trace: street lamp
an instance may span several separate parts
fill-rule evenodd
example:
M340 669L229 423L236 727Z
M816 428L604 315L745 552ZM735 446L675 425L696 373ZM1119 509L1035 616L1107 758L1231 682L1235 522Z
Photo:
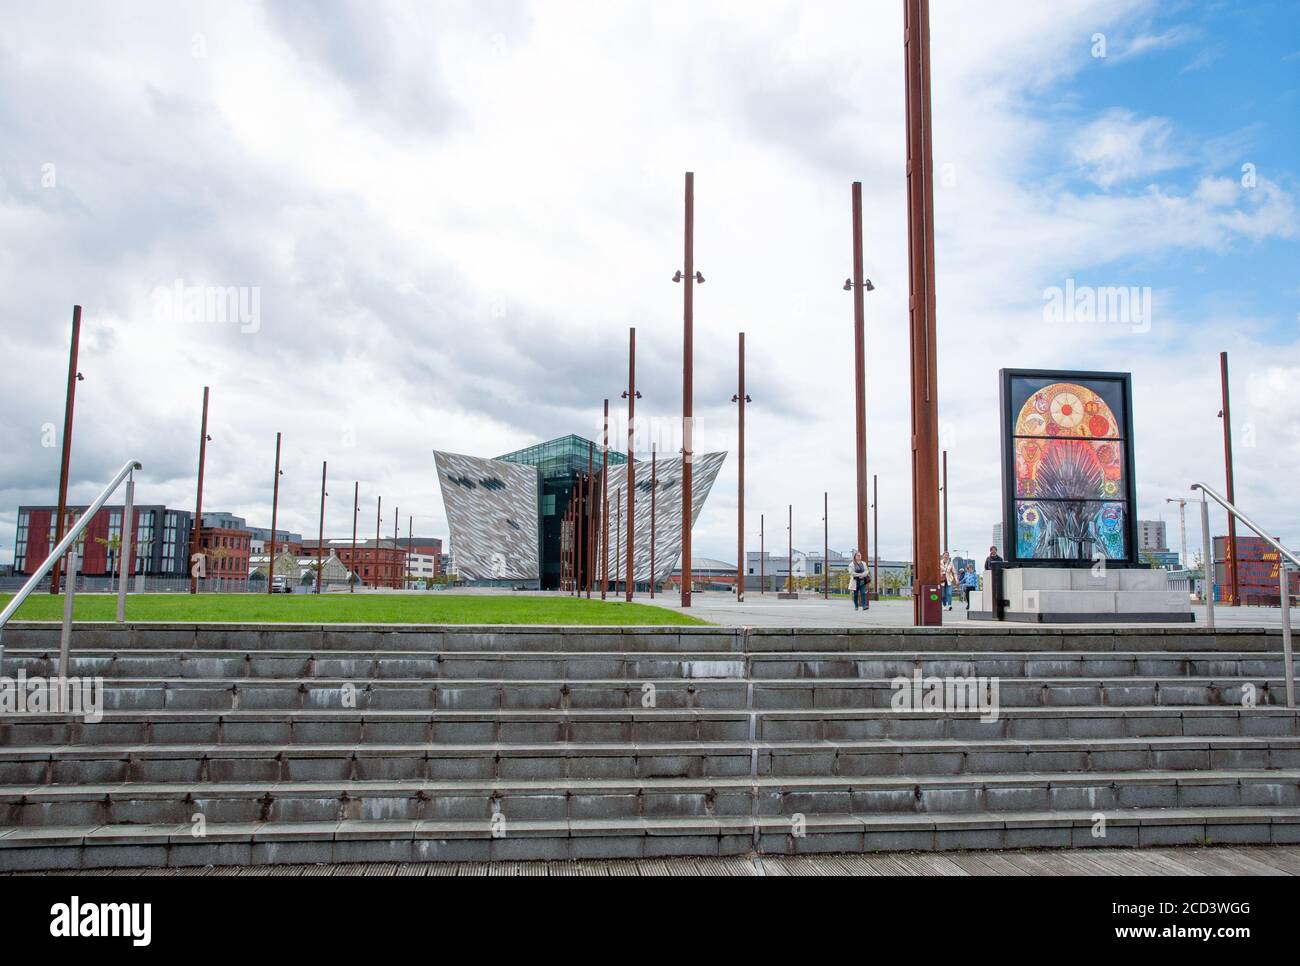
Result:
M731 401L738 404L738 505L737 534L738 540L736 598L738 603L743 602L745 587L744 530L745 440L745 405L753 400L745 391L745 333L740 331L738 347L738 391L732 396Z
M54 545L61 543L64 533L72 433L75 404L75 383L85 380L78 368L79 343L81 320L81 306L74 304L65 407L55 539ZM58 594L60 583L60 561L56 560L51 571L50 594ZM75 580L75 573L69 576Z
M628 401L627 454L626 483L628 499L625 600L629 602L633 600L634 525L635 511L634 490L635 470L634 461L635 401L642 396L635 386L635 327L629 327L629 365L628 388L621 394Z
M673 275L673 282L683 283L683 362L682 449L683 457L682 480L682 556L681 607L686 608L691 605L692 563L691 527L693 522L692 503L693 422L693 286L696 282L703 284L704 276L694 268L694 172L686 172L684 190L684 267Z
M280 477L284 474L280 467L281 433L277 432L276 439L275 472L273 478L273 504L271 534L267 573L267 594L272 593L274 588L277 514L278 506L278 492Z
M197 484L196 507L192 530L190 569L191 577L190 594L197 594L197 575L194 568L200 551L200 534L202 527L202 504L206 451L206 445L212 438L207 432L209 393L209 387L205 386L203 392L199 458Z

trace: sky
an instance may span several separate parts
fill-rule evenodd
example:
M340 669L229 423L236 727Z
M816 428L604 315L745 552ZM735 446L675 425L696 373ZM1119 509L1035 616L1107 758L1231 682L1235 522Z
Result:
M0 562L11 562L18 505L55 502L72 304L84 306L69 498L87 502L128 458L140 459L137 500L193 509L202 387L212 390L204 505L269 525L275 433L284 434L280 525L315 535L322 461L328 461L327 534L351 533L350 485L359 480L363 533L380 497L421 535L447 536L432 450L494 456L556 435L598 435L602 399L623 407L629 327L636 327L641 445L678 446L682 351L681 261L684 171L696 173L695 379L697 449L730 455L694 531L697 555L736 560L736 334L747 334L747 546L755 548L762 513L770 546L782 546L792 504L795 547L821 547L823 491L829 494L830 546L853 547L854 455L850 186L863 182L867 295L868 472L879 477L880 555L911 556L902 3L517 2L0 3L0 13L0 323L6 362L0 388ZM931 18L940 433L949 461L950 548L982 556L1000 512L999 368L1086 368L1133 373L1138 516L1166 519L1177 550L1177 507L1195 480L1223 488L1218 352L1229 352L1238 504L1291 543L1300 524L1300 301L1300 7L1288 2L1208 3L1082 0L1038 4L933 0ZM1135 310L1092 321L1051 318L1048 293L1072 286L1136 289ZM244 314L228 319L190 293L231 292ZM1200 546L1197 518L1188 515L1191 551Z

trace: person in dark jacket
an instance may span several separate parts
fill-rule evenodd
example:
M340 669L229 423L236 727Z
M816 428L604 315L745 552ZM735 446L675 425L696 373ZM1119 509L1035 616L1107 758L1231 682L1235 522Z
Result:
M983 569L987 571L992 569L992 563L1003 562L1003 558L998 553L996 546L991 546L989 554L984 562Z

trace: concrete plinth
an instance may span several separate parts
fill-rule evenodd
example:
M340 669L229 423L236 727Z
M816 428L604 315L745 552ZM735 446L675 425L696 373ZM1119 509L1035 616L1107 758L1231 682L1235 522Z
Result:
M1002 570L1003 620L1032 623L1109 623L1152 622L1185 623L1193 620L1190 600L1186 592L1170 589L1168 571L1146 568L1090 567L1072 568L1039 567L1009 567ZM993 572L984 571L983 590L971 592L969 616L973 619L997 620L992 598Z

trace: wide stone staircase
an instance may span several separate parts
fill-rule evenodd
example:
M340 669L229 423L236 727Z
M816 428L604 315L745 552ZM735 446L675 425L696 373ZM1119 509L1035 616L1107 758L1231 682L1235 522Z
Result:
M98 723L58 714L0 714L0 870L123 866L628 857L881 850L1300 842L1300 716L1285 707L1280 634L1261 630L965 628L930 629L510 628L82 624L74 629L70 675L104 678L104 714ZM996 678L1000 701L995 718L976 709L895 710L895 681ZM2 675L48 676L57 669L58 626L20 623L7 629Z

